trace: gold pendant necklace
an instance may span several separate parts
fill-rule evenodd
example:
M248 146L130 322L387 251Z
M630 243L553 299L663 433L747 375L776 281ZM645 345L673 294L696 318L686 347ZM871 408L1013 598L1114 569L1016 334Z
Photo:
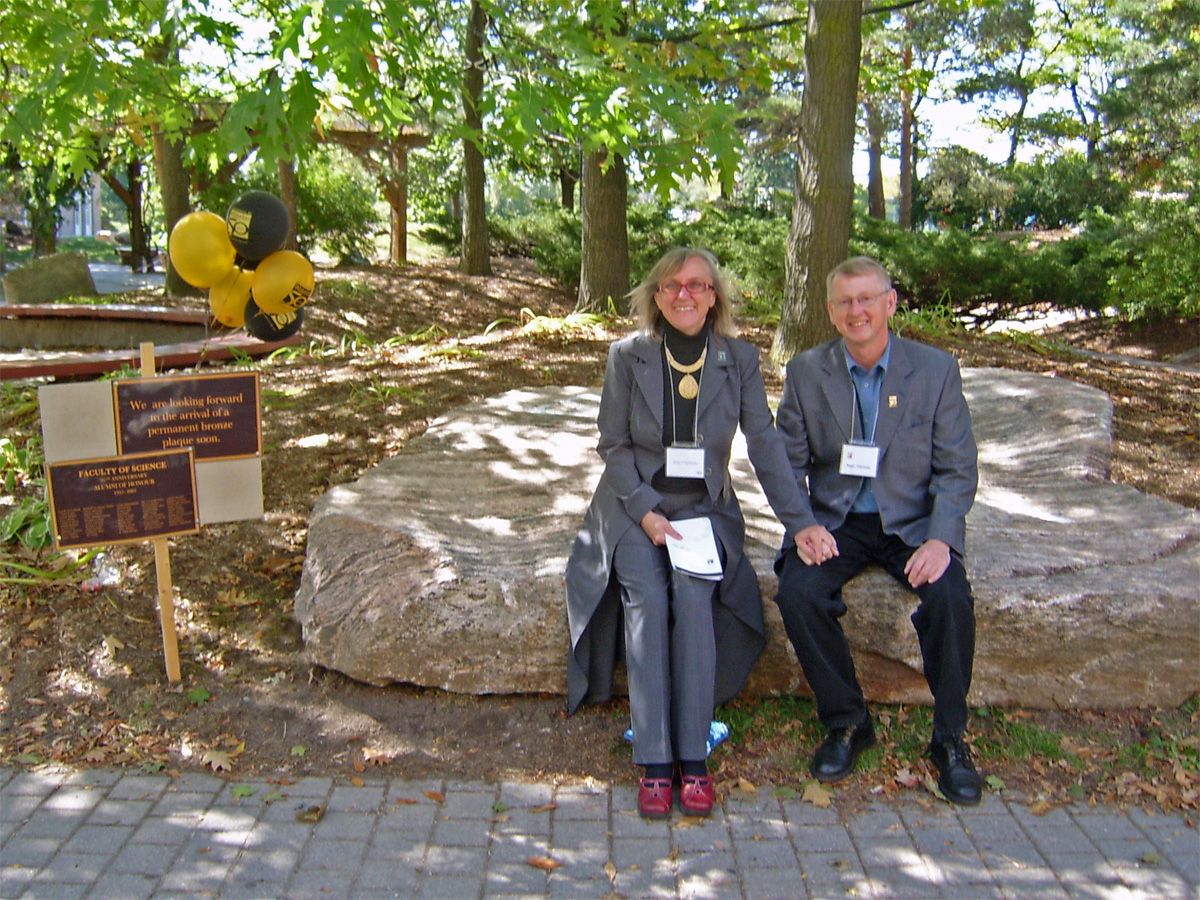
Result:
M663 347L669 366L673 369L683 374L678 386L679 395L686 400L694 399L698 394L699 386L697 380L691 373L698 371L704 364L708 350L707 343L699 358L695 363L685 366L678 363L675 359L664 341Z

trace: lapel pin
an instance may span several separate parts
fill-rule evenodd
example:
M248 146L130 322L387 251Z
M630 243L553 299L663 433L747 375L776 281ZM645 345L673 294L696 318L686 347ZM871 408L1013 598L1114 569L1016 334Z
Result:
M896 395L888 395L888 408L896 408L898 405L898 399Z

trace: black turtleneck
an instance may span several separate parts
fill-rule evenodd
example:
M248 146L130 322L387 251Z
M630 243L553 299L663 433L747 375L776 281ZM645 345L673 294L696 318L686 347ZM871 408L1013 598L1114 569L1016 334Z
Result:
M679 381L685 376L669 366L665 352L660 356L664 375L663 441L666 447L676 443L686 445L695 441L694 428L698 397L686 400L678 392ZM700 358L708 341L709 329L707 325L696 336L689 336L676 329L664 320L662 326L664 343L678 363L685 366L693 364ZM661 469L653 480L654 487L661 491L694 491L696 479L667 478ZM703 367L691 375L700 383Z

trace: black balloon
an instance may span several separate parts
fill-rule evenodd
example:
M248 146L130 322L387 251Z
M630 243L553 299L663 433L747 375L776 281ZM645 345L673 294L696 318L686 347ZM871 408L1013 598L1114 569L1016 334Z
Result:
M298 332L302 325L305 311L303 307L280 314L263 313L252 298L247 303L245 309L245 328L251 335L265 342L271 342L285 340Z
M226 218L230 241L239 255L246 260L259 260L281 249L286 241L290 227L290 217L286 207L279 198L265 191L252 190L244 193L230 205Z

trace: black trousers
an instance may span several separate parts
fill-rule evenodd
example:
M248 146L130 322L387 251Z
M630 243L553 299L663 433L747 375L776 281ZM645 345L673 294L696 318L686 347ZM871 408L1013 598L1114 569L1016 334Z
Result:
M848 611L842 599L842 586L869 565L878 564L911 592L903 567L915 549L893 535L884 534L878 514L853 514L833 533L840 555L816 566L805 565L792 545L783 556L776 600L790 640L817 701L818 717L828 729L851 727L862 721L868 711L840 619ZM966 699L972 677L975 637L973 595L961 560L952 553L950 565L937 582L914 589L920 603L911 618L918 636L926 679L934 699L934 738L943 739L963 734L969 714Z

